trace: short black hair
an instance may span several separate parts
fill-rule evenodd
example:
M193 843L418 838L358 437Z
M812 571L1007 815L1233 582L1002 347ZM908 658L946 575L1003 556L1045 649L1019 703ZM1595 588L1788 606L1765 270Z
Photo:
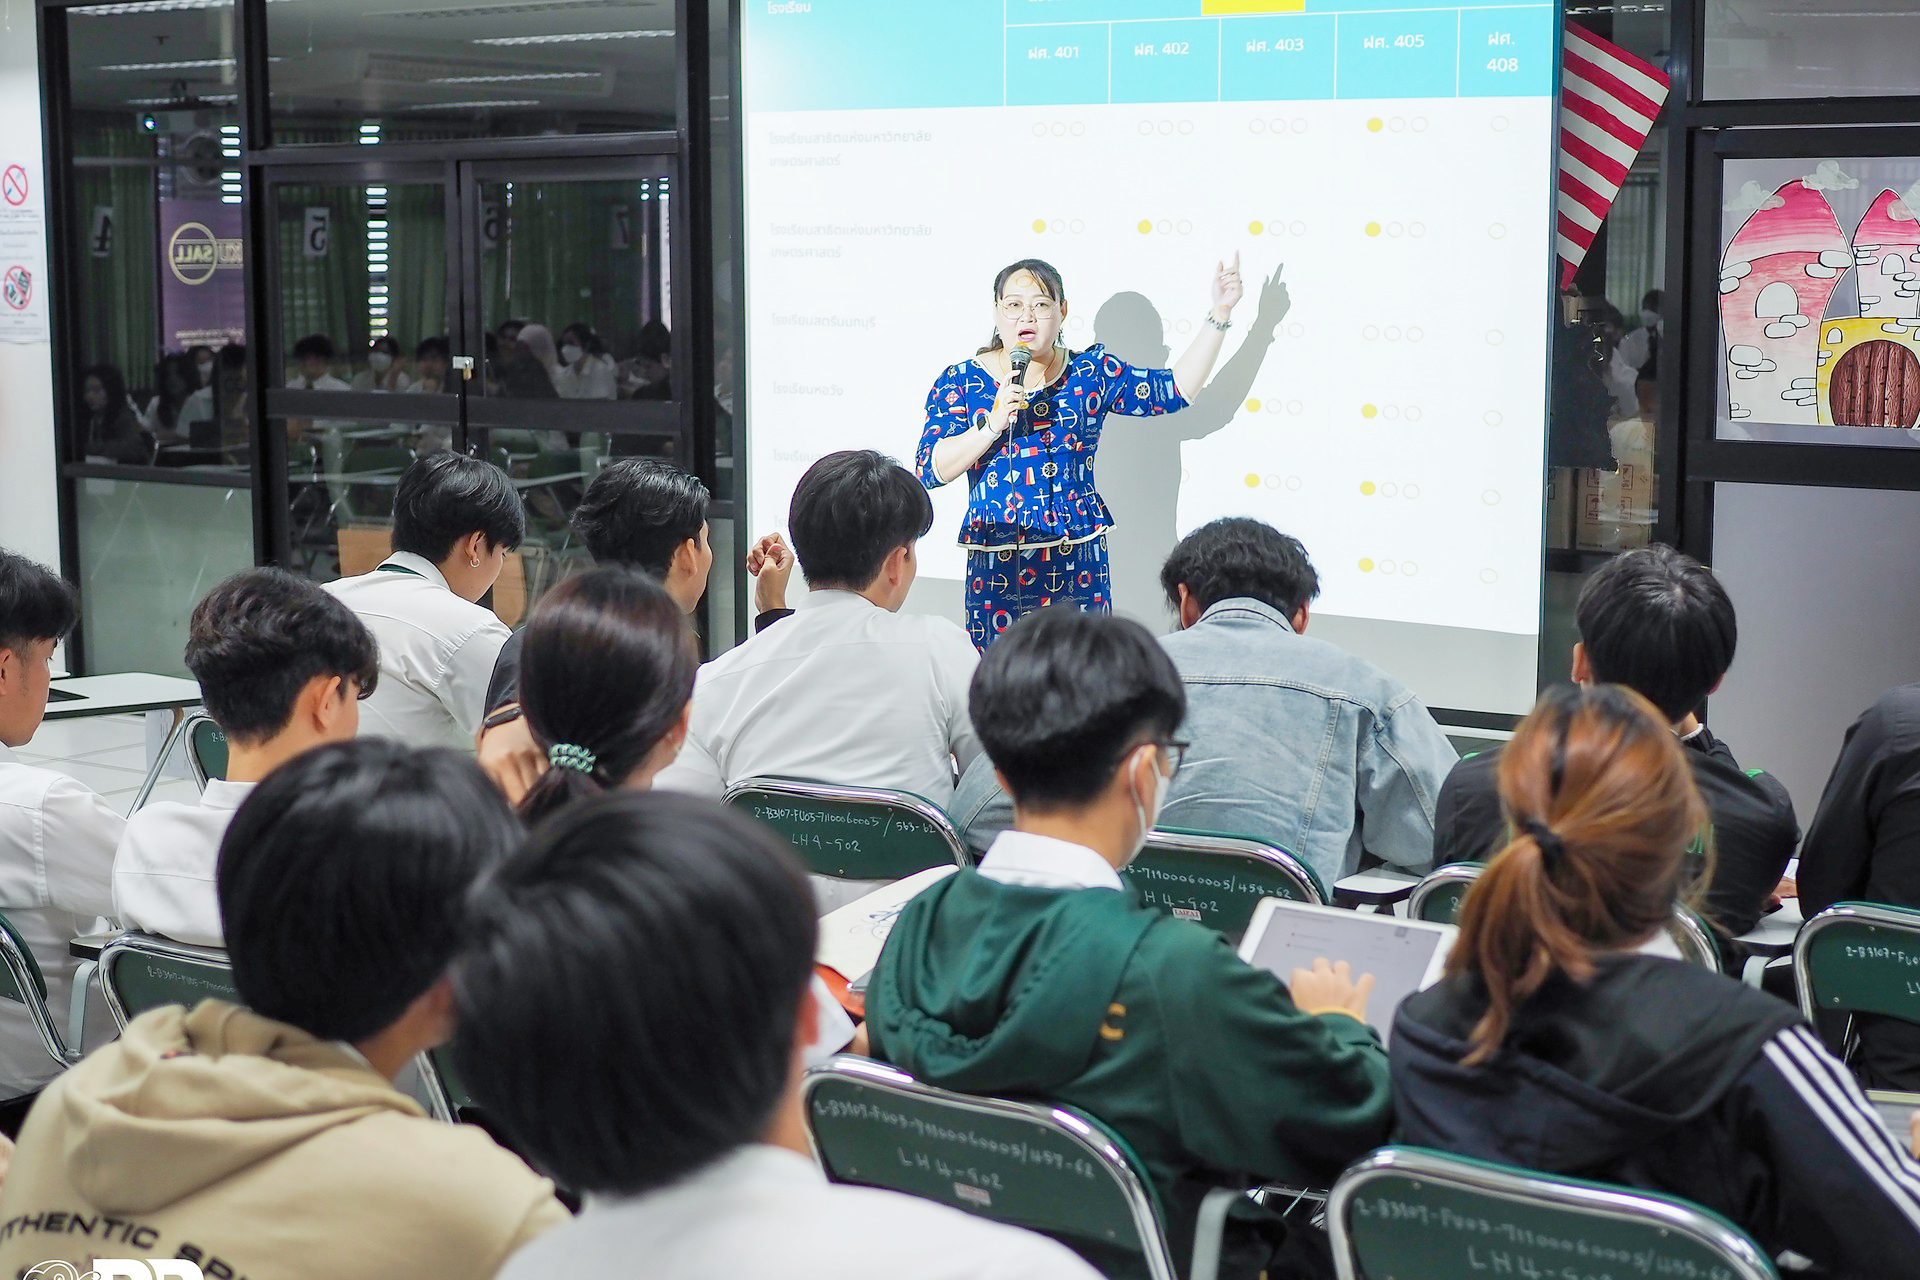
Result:
M1186 695L1179 673L1162 647L1142 625L1127 619L1053 606L1025 616L1008 629L987 651L972 678L969 703L974 729L989 758L1006 780L1013 799L1023 807L1044 811L1085 804L1100 795L1129 751L1144 743L1168 741L1186 715Z
M1169 604L1177 610L1181 584L1203 612L1223 600L1242 597L1255 599L1290 618L1319 594L1319 578L1301 542L1259 520L1241 517L1216 519L1189 534L1173 549L1161 570L1160 581Z
M230 343L221 347L216 356L216 361L219 368L229 370L240 370L246 366L248 351L244 343Z
M308 335L297 340L292 349L292 359L301 360L311 356L318 357L331 361L335 353L334 345L328 336L316 333Z
M522 708L535 740L543 749L564 743L590 751L595 758L591 770L552 767L525 794L520 814L530 822L584 796L620 787L671 730L691 700L700 658L692 630L678 603L651 577L631 566L602 566L568 579L544 595L527 622L521 651L519 685Z
M572 525L597 563L632 565L664 579L675 551L688 540L697 541L707 520L711 494L703 482L672 464L652 459L632 458L609 463L589 484L572 518Z
M441 359L451 362L451 349L449 339L443 336L432 336L422 339L416 346L414 354L416 359L429 355L438 355Z
M192 611L185 653L186 665L200 685L203 705L231 740L242 743L265 741L287 726L300 690L317 676L356 681L361 697L376 687L379 657L374 636L348 606L310 581L274 567L245 569L220 582Z
M504 798L467 754L370 737L315 748L278 767L249 794L230 823L217 856L217 893L234 983L244 1004L263 1016L292 1025L322 1040L359 1041L389 1027L450 968L467 937L471 891L480 878L515 850L521 831Z
M29 644L39 641L65 639L78 620L78 594L72 585L51 570L21 555L0 548L0 648L22 653Z
M447 557L458 540L476 531L484 533L489 547L517 548L525 538L526 518L523 503L503 472L489 463L451 451L441 451L416 459L402 474L395 492L392 544L395 550L418 554L438 564Z
M389 354L397 357L402 353L398 341L387 335L372 337L369 342L369 351L383 350Z
M1577 601L1574 619L1595 681L1624 684L1648 698L1672 722L1694 711L1732 665L1737 642L1736 614L1730 596L1709 568L1668 546L1659 544L1621 553L1602 566L1586 582Z
M668 792L622 792L582 802L536 829L529 845L492 876L479 894L474 943L454 972L460 1032L451 1050L458 1074L515 1147L567 1188L588 1193L633 1195L666 1185L761 1137L787 1087L802 1000L812 974L817 923L807 880L785 843L764 826L709 800ZM555 1088L554 1052L568 1048L565 1087Z
M788 518L795 554L810 586L864 588L877 576L889 555L900 546L910 546L930 530L933 518L932 502L920 480L891 458L874 450L850 450L825 455L805 472L794 491Z

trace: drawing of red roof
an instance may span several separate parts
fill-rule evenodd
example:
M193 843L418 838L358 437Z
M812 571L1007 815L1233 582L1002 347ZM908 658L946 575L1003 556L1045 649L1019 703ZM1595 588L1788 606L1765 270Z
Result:
M1816 255L1831 250L1849 250L1849 245L1825 196L1796 179L1780 186L1773 197L1781 203L1756 211L1735 235L1725 254L1726 264L1752 262L1777 253L1800 252Z
M1874 201L1862 219L1855 233L1854 243L1864 245L1909 244L1920 243L1920 219L1893 190L1884 190Z

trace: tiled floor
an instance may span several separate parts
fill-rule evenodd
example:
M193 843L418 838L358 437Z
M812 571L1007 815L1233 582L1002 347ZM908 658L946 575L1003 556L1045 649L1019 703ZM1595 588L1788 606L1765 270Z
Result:
M131 808L149 767L148 731L144 717L137 714L46 722L28 744L13 753L18 760L68 774L102 795L123 813ZM164 776L150 798L194 802L199 791L176 764L180 777Z

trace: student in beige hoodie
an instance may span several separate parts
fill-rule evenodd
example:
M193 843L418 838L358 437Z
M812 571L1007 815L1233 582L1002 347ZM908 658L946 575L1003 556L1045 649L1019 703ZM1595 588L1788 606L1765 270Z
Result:
M518 1246L568 1217L547 1183L477 1129L433 1122L390 1081L416 1055L446 1041L454 1026L448 969L466 929L468 890L516 845L517 828L502 799L468 758L363 738L302 754L263 781L237 812L220 850L218 891L235 984L248 1008L213 1001L152 1011L53 1083L30 1113L0 1196L0 1277L62 1259L85 1273L101 1258L186 1259L211 1280L486 1280Z

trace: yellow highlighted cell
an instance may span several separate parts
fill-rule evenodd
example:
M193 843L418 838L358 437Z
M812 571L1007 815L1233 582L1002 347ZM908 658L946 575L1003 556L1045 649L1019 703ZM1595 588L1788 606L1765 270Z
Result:
M1369 118L1366 126L1369 131L1377 133L1384 127L1384 122L1380 117Z
M1373 571L1375 567L1375 562L1370 558L1362 558L1358 563L1359 570L1365 573L1369 573Z
M1260 483L1260 477L1256 474L1250 473L1245 476L1245 483L1248 488L1258 488Z
M1032 230L1036 233L1042 233L1046 230L1047 224L1045 220L1036 218L1032 223Z
M1249 230L1250 234L1257 236L1264 232L1264 224L1257 220L1249 223Z
M1376 491L1376 486L1374 482L1370 481L1365 481L1360 486L1360 490L1363 495L1368 496L1372 496Z
M1246 407L1249 412L1259 412L1261 408L1261 401L1256 398L1251 398L1246 401Z
M1377 222L1369 222L1365 227L1366 234L1370 237L1378 237L1381 233L1381 225Z
M1137 230L1142 234L1147 234L1151 233L1153 224L1150 220L1142 219L1137 223Z
M1202 15L1207 16L1222 16L1279 13L1305 13L1305 0L1202 0Z
M1365 404L1361 410L1363 418L1372 419L1376 417L1378 413L1378 407L1372 404Z

